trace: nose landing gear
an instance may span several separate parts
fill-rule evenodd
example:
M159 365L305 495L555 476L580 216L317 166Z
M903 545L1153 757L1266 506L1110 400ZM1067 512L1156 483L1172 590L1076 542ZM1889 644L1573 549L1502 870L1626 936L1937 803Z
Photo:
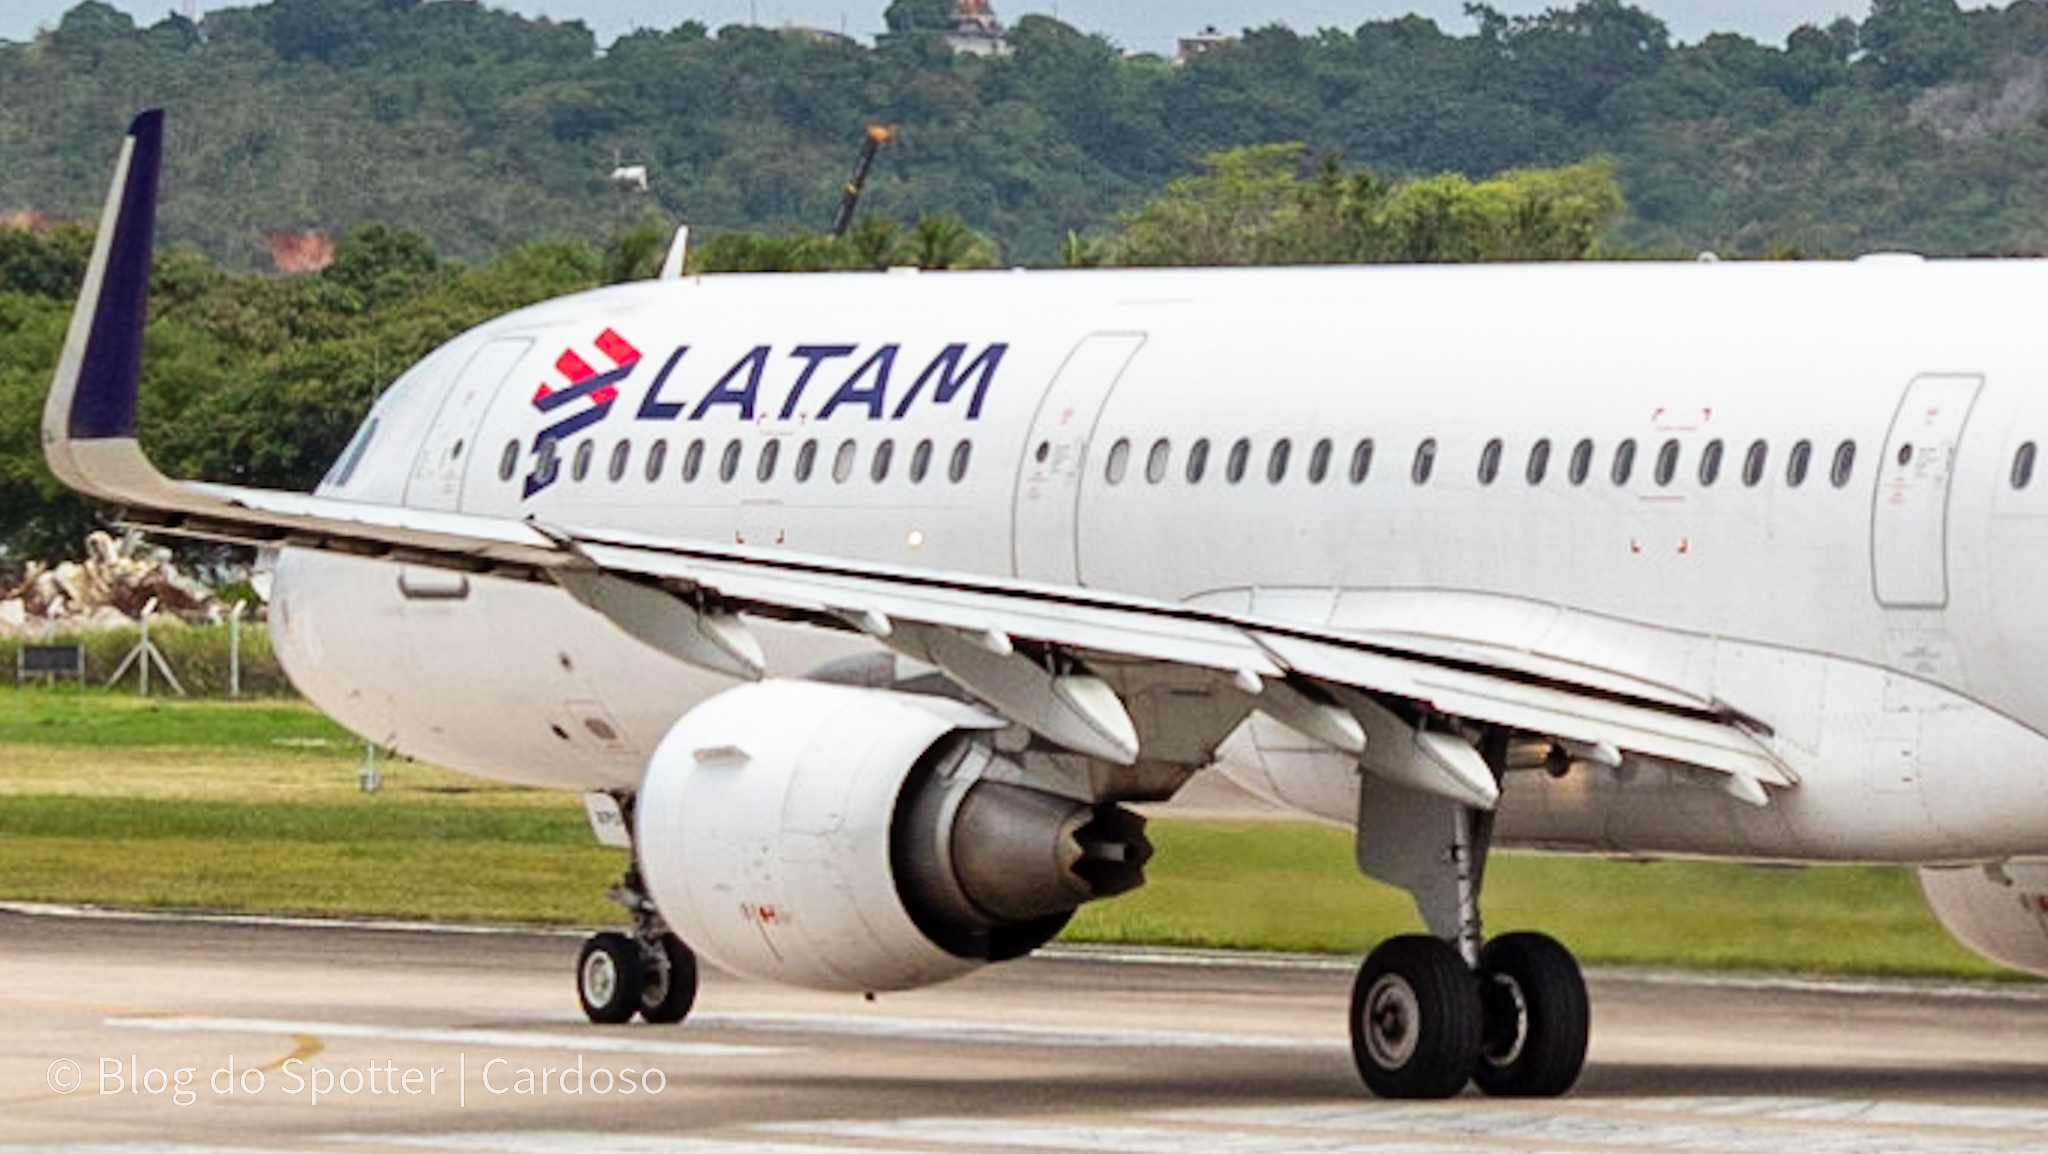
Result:
M608 895L632 917L631 932L604 931L587 938L579 954L576 972L579 1001L590 1022L621 1025L637 1015L650 1024L672 1024L684 1021L695 1003L699 978L696 954L669 928L646 889L639 868L638 847L634 848L633 863ZM630 795L618 797L626 829L632 830Z

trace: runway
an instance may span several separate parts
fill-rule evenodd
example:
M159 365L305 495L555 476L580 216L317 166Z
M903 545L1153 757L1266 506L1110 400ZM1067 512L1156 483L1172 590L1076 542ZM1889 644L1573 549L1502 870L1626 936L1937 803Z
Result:
M206 1154L217 1151L697 1154L890 1154L1060 1152L1280 1154L1687 1151L1968 1152L2048 1150L2048 990L2014 987L1689 979L1672 975L1596 972L1594 1053L1579 1092L1562 1102L1378 1103L1357 1086L1343 1038L1349 965L1316 960L1066 950L992 970L950 987L870 1001L779 990L708 974L696 1016L682 1028L591 1028L578 1015L569 976L579 942L571 935L58 916L12 907L0 919L0 1154Z

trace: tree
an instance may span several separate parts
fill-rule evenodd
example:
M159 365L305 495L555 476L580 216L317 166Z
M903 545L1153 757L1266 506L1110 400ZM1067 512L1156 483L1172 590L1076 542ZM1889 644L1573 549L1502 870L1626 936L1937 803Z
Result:
M946 31L952 27L953 7L952 0L894 0L884 12L885 24L891 33L902 34L929 31Z
M1601 240L1621 221L1625 207L1611 164L1595 162L1554 169L1512 171L1478 184L1456 174L1405 182L1385 182L1367 170L1351 170L1326 156L1306 178L1299 173L1305 152L1301 145L1271 145L1216 154L1204 160L1210 174L1174 182L1166 191L1125 218L1123 232L1110 242L1113 261L1138 265L1196 265L1565 260L1594 256Z

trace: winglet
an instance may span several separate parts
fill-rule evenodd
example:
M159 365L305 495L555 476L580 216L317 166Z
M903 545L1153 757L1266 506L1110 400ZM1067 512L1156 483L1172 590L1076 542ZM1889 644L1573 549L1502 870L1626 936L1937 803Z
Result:
M59 479L89 495L120 501L131 483L161 483L162 477L143 459L135 442L137 393L147 310L162 143L163 112L151 109L135 117L123 147L90 262L45 409L43 435L46 460Z

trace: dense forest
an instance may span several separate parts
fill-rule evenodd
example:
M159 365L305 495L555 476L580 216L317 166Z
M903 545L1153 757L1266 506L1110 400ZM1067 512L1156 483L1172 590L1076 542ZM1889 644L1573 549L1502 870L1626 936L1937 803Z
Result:
M2048 38L2048 2L1962 12L1953 0L1875 0L1864 19L1796 30L1782 46L1726 35L1678 45L1652 13L1616 0L1591 0L1520 18L1474 3L1462 29L1415 17L1310 33L1263 27L1187 64L1121 53L1103 39L1041 16L1017 20L1002 58L957 54L915 25L932 0L901 0L890 16L904 31L871 48L829 34L689 23L600 45L582 24L526 20L463 0L278 0L140 27L104 4L82 3L32 43L0 44L0 208L82 218L91 211L120 127L136 107L162 103L172 112L166 230L232 268L268 267L272 236L316 231L333 238L369 220L415 228L447 255L480 262L526 240L602 238L623 210L716 229L822 230L867 123L897 127L870 192L873 211L901 219L948 211L998 244L1003 260L1050 262L1219 150L1288 141L1388 176L1471 175L1610 158L1631 211L1611 242L1640 252L1843 253L1901 247L1944 254L2048 249ZM617 160L650 167L649 203L623 206L605 178Z

